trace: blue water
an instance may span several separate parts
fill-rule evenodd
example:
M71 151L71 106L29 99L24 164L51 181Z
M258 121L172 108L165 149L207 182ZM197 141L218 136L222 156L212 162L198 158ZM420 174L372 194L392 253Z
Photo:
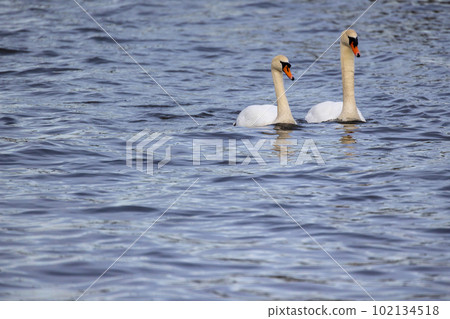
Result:
M240 110L251 104L272 103L275 97L269 68L272 57L280 53L288 56L297 79L372 2L335 0L305 1L166 1L157 3L100 0L79 2L171 95L179 106L129 58L73 1L2 1L0 5L0 166L0 300L102 300L371 300L445 300L450 298L450 177L449 29L449 5L443 1L379 1L355 24L361 57L355 61L356 101L367 122L363 124L308 124L303 120L310 106L328 100L342 101L338 44L333 46L286 94L299 127L247 129L231 126ZM151 175L126 166L126 141L144 128L170 137L172 160ZM202 156L200 165L193 165L193 140L224 141L224 159L207 160ZM312 139L326 164L322 165L313 160L295 166L295 160L305 140ZM241 163L250 155L242 143L243 138L254 144L267 138L259 152L266 165L259 165L253 157L248 166ZM286 140L299 142L289 146L288 166L280 165L280 147ZM229 139L237 141L236 165L228 165ZM163 150L155 155L155 164L165 157ZM92 283L117 259L116 263L91 287ZM140 239L118 259L141 234Z

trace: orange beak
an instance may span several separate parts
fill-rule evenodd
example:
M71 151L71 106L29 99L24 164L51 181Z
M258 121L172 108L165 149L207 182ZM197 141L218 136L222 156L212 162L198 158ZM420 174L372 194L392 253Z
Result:
M283 71L288 77L290 79L293 81L295 79L292 75L289 67L286 65L285 67L284 65Z
M360 53L358 48L356 45L355 47L353 43L350 44L350 45L353 52L356 57L360 57Z

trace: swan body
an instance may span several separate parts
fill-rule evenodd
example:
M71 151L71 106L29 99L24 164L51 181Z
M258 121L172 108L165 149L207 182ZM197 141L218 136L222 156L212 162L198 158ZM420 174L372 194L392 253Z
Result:
M291 80L295 80L290 71L291 66L286 56L279 55L274 57L271 64L271 71L277 99L277 105L250 105L240 112L234 125L244 127L260 127L278 123L297 124L292 115L285 92L282 73L283 71Z
M270 125L274 123L277 117L277 105L250 105L240 112L237 118L235 125L245 127L258 127Z
M342 111L343 106L343 102L337 102L327 101L318 104L312 107L306 115L305 120L309 123L319 123L338 119L338 118ZM361 113L358 108L357 111L360 121L367 122Z
M354 56L359 57L358 41L357 34L354 30L350 29L342 33L340 40L340 53L343 91L343 102L331 102L329 101L317 104L310 109L305 118L308 123L318 123L328 121L351 122L359 121L365 123L365 119L359 110L356 105L354 89Z

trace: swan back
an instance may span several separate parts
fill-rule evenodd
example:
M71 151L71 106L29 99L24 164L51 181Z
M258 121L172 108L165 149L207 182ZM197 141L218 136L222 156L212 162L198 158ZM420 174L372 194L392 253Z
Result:
M337 102L327 101L318 104L312 107L308 112L305 119L308 123L318 123L327 121L336 120L340 114L343 106L343 102Z
M343 106L343 102L337 102L327 101L318 104L312 107L308 112L305 119L308 123L319 123L329 121L333 121L337 120L342 111ZM367 122L363 116L357 107L357 112L361 122Z
M249 127L257 127L266 126L274 123L277 117L277 106L273 105L250 105L240 112L235 123L236 126Z

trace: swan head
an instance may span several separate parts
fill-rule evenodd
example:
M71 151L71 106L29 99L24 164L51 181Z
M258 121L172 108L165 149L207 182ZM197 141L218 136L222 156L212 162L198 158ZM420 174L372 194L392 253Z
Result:
M287 76L287 77L293 81L295 79L292 75L291 70L291 65L287 57L282 55L277 55L279 56L274 57L271 64L271 68L279 72L284 72Z
M358 37L356 32L352 29L348 29L342 33L340 40L341 44L350 48L353 52L356 57L360 57L360 53L358 47Z

